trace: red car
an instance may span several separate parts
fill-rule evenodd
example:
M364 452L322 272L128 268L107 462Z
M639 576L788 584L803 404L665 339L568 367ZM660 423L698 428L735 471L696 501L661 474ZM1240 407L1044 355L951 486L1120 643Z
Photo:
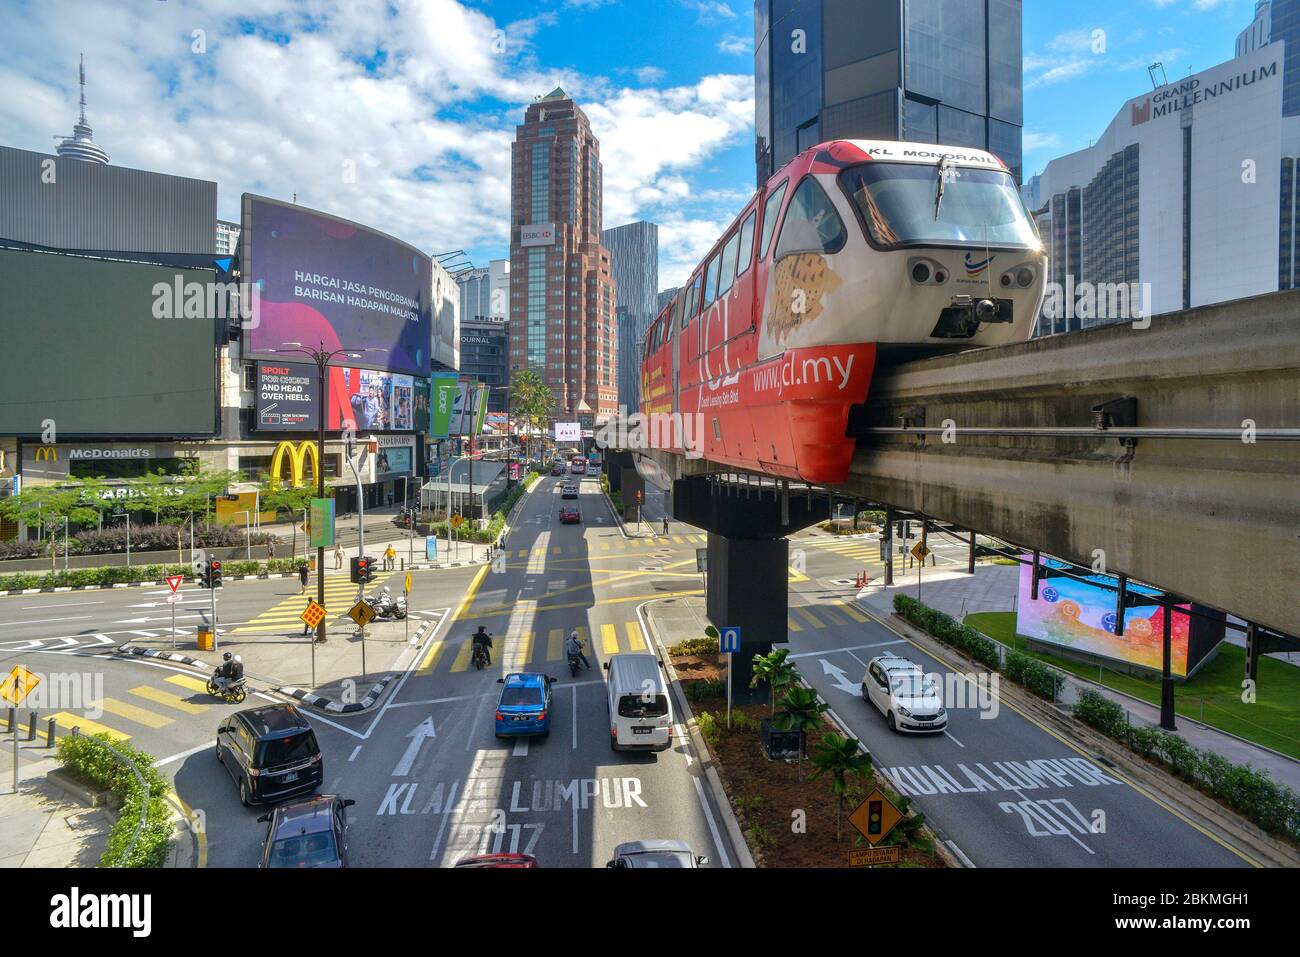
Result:
M561 524L581 524L580 511L575 507L562 507L559 513Z

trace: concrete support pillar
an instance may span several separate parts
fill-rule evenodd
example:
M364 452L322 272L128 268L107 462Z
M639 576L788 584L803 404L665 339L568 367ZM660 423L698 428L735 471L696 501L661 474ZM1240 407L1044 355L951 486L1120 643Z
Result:
M1162 657L1162 676L1160 728L1171 731L1176 730L1174 688L1171 670L1172 648L1172 617L1175 609L1172 602L1164 606L1162 641L1163 648Z
M753 689L748 686L753 673L752 659L755 654L768 654L774 643L787 642L788 586L788 541L784 539L728 538L710 531L708 540L707 616L717 628L738 627L741 631L741 651L733 656L733 701L740 703L765 702L769 699L766 684Z

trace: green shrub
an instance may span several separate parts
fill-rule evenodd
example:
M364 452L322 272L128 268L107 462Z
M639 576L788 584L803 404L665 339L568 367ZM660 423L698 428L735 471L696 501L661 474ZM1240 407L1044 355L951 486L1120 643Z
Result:
M761 849L772 844L772 840L768 832L761 824L755 823L745 830L745 836L748 843L755 848Z
M114 744L103 734L67 736L58 742L58 757L75 777L97 788L111 791L121 802L121 813L111 832L100 862L100 867L160 867L165 864L172 838L172 826L169 806L165 798L168 788L167 782L156 769L153 756L121 742ZM129 856L127 852L131 845L141 812L147 806L146 822ZM130 766L111 751L109 745L136 767L144 781L144 789Z
M1007 652L1003 669L1008 678L1040 697L1052 701L1056 700L1065 682L1065 677L1061 672L1028 655L1013 650Z
M726 696L726 686L724 681L717 679L707 679L686 682L684 687L688 700L698 701Z
M720 740L720 729L715 715L705 711L696 715L696 726L706 744L711 747L716 747Z
M717 638L699 637L684 640L669 648L669 654L675 656L716 654L719 650L719 642Z
M734 710L732 714L732 730L739 731L757 731L761 722L754 719L744 711Z
M1122 706L1090 689L1082 689L1072 710L1075 718L1111 737L1127 743L1129 727Z

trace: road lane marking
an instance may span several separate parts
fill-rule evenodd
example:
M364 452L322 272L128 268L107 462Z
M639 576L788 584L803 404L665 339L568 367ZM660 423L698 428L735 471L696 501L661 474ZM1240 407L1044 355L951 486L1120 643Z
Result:
M26 606L20 606L20 609L41 609L57 607L76 607L93 604L102 604L106 602L101 601L93 601L69 603L57 603Z
M58 726L69 728L80 728L81 733L88 735L105 734L115 741L127 741L132 736L84 717L70 714L66 712L59 712L47 717L55 720Z
M531 664L534 647L534 631L528 630L521 634L517 654L519 662L521 666Z
M575 683L573 690L571 711L572 723L572 749L578 749L577 698L577 686Z
M601 624L602 648L605 655L613 655L619 653L619 647L616 627L612 624Z
M952 851L963 863L966 867L974 869L977 867L962 850L958 846L953 840L946 840L945 843Z
M514 743L512 754L515 757L527 757L529 748L529 741L528 737L518 737Z
M418 669L417 672L422 675L430 673L433 669L446 646L446 642L442 639L436 639L432 643Z
M562 656L564 637L562 629L554 628L549 630L547 650L547 662L559 661Z
M359 744L355 746L348 759L349 763L353 762L361 750L363 746Z
M729 858L723 846L719 832L711 810L708 803L698 776L692 775L691 779L694 785L699 800L703 808L714 845L724 868L730 868L731 866Z
M851 653L852 651L889 646L906 643L904 639L895 639L886 641L847 647L819 651L805 652L788 655L786 660L791 660L809 657L822 656L838 653Z
M868 619L842 599L836 599L831 603L835 605L840 612L850 617L855 621L859 623L866 623Z
M804 628L794 620L793 616L788 614L787 619L787 625L789 630L793 632L801 632Z
M160 689L145 685L130 690L129 693L137 696L191 715L203 714L209 709L209 705L195 705Z
M23 621L13 621L0 623L0 627L11 627L29 625L41 625L49 623L87 619L95 616L90 615L82 615L57 618L45 618L37 620Z
M805 619L815 628L820 628L824 627L823 623L814 615L809 612L805 607L799 606L791 609L792 613L798 613Z
M647 647L645 639L638 621L628 621L625 626L627 632L630 649L634 652L641 651L645 651Z
M965 745L963 744L957 739L945 728L943 733L948 737L955 743L960 747L964 749Z
M469 639L465 639L460 642L459 648L450 670L454 673L458 673L467 671L471 661L472 651L472 641Z
M113 698L104 698L101 703L102 709L111 714L126 718L144 726L156 729L172 724L174 719Z

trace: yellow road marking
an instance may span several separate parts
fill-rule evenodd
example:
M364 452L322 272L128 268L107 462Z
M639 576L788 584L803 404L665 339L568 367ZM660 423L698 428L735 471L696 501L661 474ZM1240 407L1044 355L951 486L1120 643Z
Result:
M633 651L642 651L646 650L646 643L639 622L635 621L628 621L625 626L627 632L630 649Z
M522 633L520 641L521 646L519 654L519 661L524 664L531 663L534 646L534 632L530 630Z
M815 628L819 628L824 627L823 623L815 616L808 611L803 607L796 607L791 610L799 614L811 624Z
M131 689L129 693L137 696L191 715L201 714L207 711L209 706L205 705L195 705L165 691L149 686L141 686Z
M554 628L549 631L548 637L547 654L547 661L557 661L561 659L563 647L564 635L562 629Z
M207 688L206 682L192 676L183 674L174 674L164 679L170 683L187 688L194 691L206 693Z
M472 650L472 643L470 639L466 639L461 642L458 652L450 669L453 672L463 672L467 670L471 660Z
M850 604L842 600L836 599L833 603L839 608L841 612L849 616L859 623L866 623L868 619Z
M788 620L787 622L789 631L800 632L804 629L794 619L792 615L788 615Z
M842 625L850 623L847 618L841 616L832 608L825 606L820 606L820 613L829 619L833 625Z
M102 702L102 709L111 714L126 718L144 726L157 729L173 723L173 718L162 715L113 698L105 698Z
M516 558L523 558L527 557L529 553L528 549L519 549L516 554Z
M79 727L82 733L89 735L100 734L107 734L113 741L125 741L130 739L130 735L83 717L63 712L48 716L55 720L59 727L68 728Z
M607 656L619 653L619 649L616 626L607 623L601 625L602 643L602 649Z
M418 674L427 674L432 671L447 643L441 639L437 639L431 646L425 656L418 670Z

